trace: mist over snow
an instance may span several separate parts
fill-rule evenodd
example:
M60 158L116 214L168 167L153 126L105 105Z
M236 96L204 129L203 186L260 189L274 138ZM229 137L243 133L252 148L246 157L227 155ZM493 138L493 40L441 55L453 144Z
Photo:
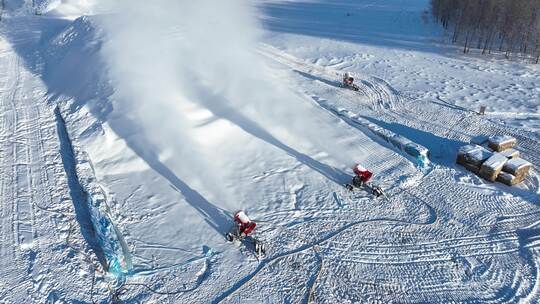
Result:
M234 140L222 129L200 134L200 138L191 138L183 131L198 124L193 118L208 115L229 121L243 129L264 137L275 137L293 142L303 138L308 146L312 145L348 165L354 158L331 139L337 134L335 129L324 127L312 113L317 110L309 99L287 90L288 84L277 79L259 57L256 50L262 31L256 18L256 9L247 1L184 1L162 0L147 2L121 0L99 2L99 9L107 13L101 20L107 36L102 52L105 59L116 91L117 108L134 109L131 113L142 125L147 134L160 134L152 137L153 145L180 160L182 155L200 154L196 144L209 138L219 140Z
M0 173L0 303L302 303L306 302L405 303L540 303L540 113L540 66L504 58L504 53L481 54L480 49L464 55L462 47L439 43L447 39L441 26L429 20L429 0L0 0ZM367 184L344 187L353 180L355 162L373 173ZM233 216L241 209L257 226L252 232L238 230ZM514 143L513 148L495 153L487 149L502 140L496 135L504 135L504 145ZM339 76L352 71L357 87L344 85ZM474 152L455 160L460 149ZM482 104L488 107L483 115L476 114ZM261 254L255 244L263 244L267 253Z

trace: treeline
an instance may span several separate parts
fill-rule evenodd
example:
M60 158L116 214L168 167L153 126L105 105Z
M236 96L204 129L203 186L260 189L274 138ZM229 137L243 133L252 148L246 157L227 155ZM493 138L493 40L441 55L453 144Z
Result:
M468 53L471 47L482 50L482 54L490 53L494 50L505 53L507 58L516 55L529 56L534 58L535 63L539 63L540 59L540 0L431 0L431 10L433 15L451 36L452 43L464 44L463 52Z

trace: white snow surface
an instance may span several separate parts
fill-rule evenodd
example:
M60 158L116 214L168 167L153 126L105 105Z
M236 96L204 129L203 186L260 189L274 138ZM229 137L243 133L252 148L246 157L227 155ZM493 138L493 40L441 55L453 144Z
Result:
M250 8L204 10L212 1L199 1L197 5L165 0L120 9L129 1L117 1L114 14L95 14L93 1L30 1L6 0L0 23L0 239L0 303L26 303L123 302L132 303L499 303L540 301L540 181L537 169L540 164L539 67L487 57L462 56L457 49L441 45L441 32L434 24L421 20L426 0L336 0L284 1L256 0ZM486 182L455 163L457 150L475 138L504 134L517 139L519 153L533 164L530 176L518 187ZM243 209L257 225L254 235L266 244L267 256L258 260L250 243L226 243L224 235L233 226L233 214ZM377 199L367 192L348 192L342 185L350 181L355 163L375 173L373 182L385 189L386 197ZM386 134L429 150L430 163L425 167L378 134ZM355 74L359 92L340 87L340 78L346 70ZM139 20L144 23L116 31L110 24L130 24ZM487 116L474 113L480 105L488 105ZM32 4L46 6L38 16ZM241 1L232 1L229 8L242 8ZM370 123L375 134L358 121ZM175 11L190 15L176 19Z
M540 128L540 71L540 66L505 60L503 56L485 57L472 51L472 56L463 56L460 48L447 47L443 45L441 28L431 22L425 23L422 19L422 12L428 8L427 0L353 1L282 1L264 0L261 5L264 24L269 31L267 42L278 48L318 66L352 72L356 75L365 75L383 80L403 96L411 100L424 101L460 111L479 111L481 105L487 106L486 118L511 126L537 132Z

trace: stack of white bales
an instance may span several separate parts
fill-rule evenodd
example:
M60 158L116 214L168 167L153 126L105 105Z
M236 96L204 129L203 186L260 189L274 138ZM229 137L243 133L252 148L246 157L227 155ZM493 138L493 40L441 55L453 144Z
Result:
M498 181L511 186L522 182L528 175L532 166L529 162L519 157L520 152L512 148L518 143L515 138L508 136L494 136L479 144L472 144L461 147L458 152L457 158L457 162L476 174L489 181Z

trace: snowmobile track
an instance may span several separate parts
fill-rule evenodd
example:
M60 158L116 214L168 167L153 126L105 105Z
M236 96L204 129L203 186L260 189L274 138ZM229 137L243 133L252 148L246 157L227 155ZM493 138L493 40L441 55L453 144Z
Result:
M57 134L55 116L45 97L46 89L40 78L28 69L27 62L14 50L21 44L31 43L33 39L39 39L39 35L28 35L29 38L14 39L10 44L2 38L0 67L6 72L0 83L0 195L4 203L0 208L0 253L3 258L0 262L0 268L3 269L4 279L1 285L10 286L10 289L0 288L0 298L8 302L25 301L35 303L42 302L46 299L53 299L61 292L67 299L74 298L84 301L89 299L80 295L79 291L86 288L94 280L91 275L82 277L78 269L85 268L85 263L73 254L72 248L65 242L66 236L71 234L68 227L74 220L74 215L67 191L66 178L58 152L60 145ZM27 35L27 27L24 22L11 16L0 24L2 33L20 37ZM74 290L67 290L55 280L55 277L76 277L73 281ZM80 247L80 235L74 230L71 240L74 246Z
M213 300L212 303L220 303L223 301L228 299L241 289L248 284L266 267L286 257L304 252L310 250L314 250L314 246L320 246L338 236L342 233L356 226L367 223L380 222L396 223L410 225L430 225L434 223L436 219L436 215L432 215L426 222L419 222L419 223L387 218L372 219L353 222L346 224L337 230L318 240L302 246L293 250L287 252L281 253L269 258L263 259L255 270L236 283L230 288ZM430 211L434 213L434 211Z
M530 202L538 202L539 186L538 174L535 169L525 183L527 190L496 185L485 185L454 165L454 152L445 148L449 143L458 146L468 142L474 137L482 135L504 134L516 137L520 143L518 148L529 161L539 163L540 153L534 149L540 145L534 137L524 132L495 123L470 111L414 99L399 93L383 80L375 77L361 77L359 93L343 89L339 85L339 72L306 62L264 45L261 54L295 71L310 80L302 91L309 96L316 96L321 100L328 100L326 110L337 115L343 108L355 113L363 113L366 118L375 117L374 122L385 128L390 127L398 131L402 129L417 137L410 140L423 144L426 137L436 165L411 188L401 189L406 193L422 197L422 201L430 201L437 210L438 220L435 226L459 224L465 231L455 236L440 234L433 243L414 239L406 245L393 244L386 247L379 244L373 247L362 244L352 250L344 249L353 247L351 243L334 244L335 241L323 242L321 249L325 252L336 252L337 258L325 256L336 269L347 269L360 264L366 272L370 265L379 265L378 271L388 268L396 270L386 275L392 278L396 273L403 273L403 279L397 284L416 297L402 297L399 302L461 302L476 299L483 302L497 303L525 298L534 299L538 297L538 266L534 258L515 259L520 256L529 256L529 252L537 252L539 241L537 237L520 238L522 227L526 227L535 221L534 213L525 216L522 211L531 208ZM432 275L448 276L444 281L463 280L479 280L461 259L487 260L481 281L485 286L499 286L501 290L492 289L480 292L459 284L439 284L428 276L422 281L409 281L408 274L450 263L454 256L459 257L456 263L457 270L443 268ZM331 279L332 286L342 279L339 275L326 274L320 285ZM346 261L351 265L340 267L334 264ZM497 214L510 214L508 218L498 219ZM442 195L433 189L446 189L446 195ZM390 100L387 107L379 100ZM468 202L469 208L463 208L463 202ZM352 288L348 281L343 288ZM514 269L506 273L502 269ZM523 276L530 276L529 281Z
M443 147L449 143L460 143L465 144L475 137L495 134L500 135L509 135L515 137L519 143L517 149L521 151L526 159L534 163L540 163L540 153L536 149L540 144L533 136L522 130L515 129L487 120L471 111L465 113L444 107L437 104L418 100L412 100L400 93L385 81L379 78L360 75L359 83L362 94L341 88L337 81L327 79L339 79L339 72L327 67L323 67L308 63L267 45L262 44L259 50L261 54L286 66L310 76L310 78L331 88L337 101L352 106L348 110L354 113L365 113L365 117L377 117L376 123L385 128L389 125L412 129L418 134L425 133L437 139L430 149L436 158L440 158L446 165L454 162L454 153L448 153ZM334 106L332 102L328 102L326 109L339 114L339 107ZM381 100L389 102L388 106L381 106ZM424 145L424 142L410 138L414 142ZM529 189L534 192L539 192L540 188ZM363 100L367 97L367 102Z

